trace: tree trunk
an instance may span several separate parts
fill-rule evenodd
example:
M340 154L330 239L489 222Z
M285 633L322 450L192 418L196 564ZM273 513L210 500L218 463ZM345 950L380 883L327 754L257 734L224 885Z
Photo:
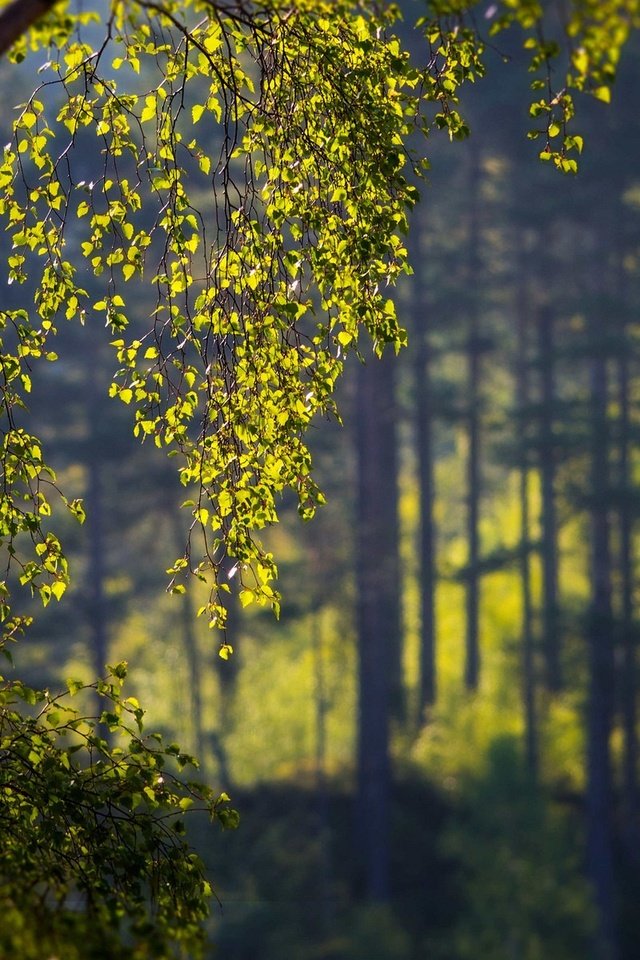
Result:
M540 402L539 456L542 502L541 524L542 530L542 546L541 550L543 607L543 646L547 690L558 692L562 685L558 607L558 543L555 489L556 457L554 426L556 397L555 393L554 356L554 318L550 307L543 305L538 314L538 358L540 373Z
M89 608L88 613L94 674L98 677L104 676L108 657L108 648L105 599L104 590L105 568L105 545L103 515L103 486L102 475L103 465L95 449L91 449L88 465L88 478L86 498L87 520L89 543L88 568L87 567ZM104 698L98 696L99 712L105 709Z
M93 344L89 351L87 365L87 480L86 499L88 547L87 580L88 619L93 671L96 677L103 677L108 659L108 642L107 613L104 588L106 564L106 541L104 527L104 490L103 477L106 465L103 453L103 438L100 427L103 421L103 404L106 393L101 391L101 380L97 355L98 348ZM103 697L97 695L97 713L101 713L107 706ZM106 730L101 730L102 735L106 736Z
M221 706L220 723L223 727L225 714L230 710L235 694L241 659L241 653L239 645L240 609L237 592L232 591L231 593L222 593L220 601L226 609L226 623L224 633L224 641L234 652L226 659L216 656L215 661L220 684L221 696ZM235 558L226 558L224 576L228 576L228 570L235 566Z
M610 745L614 695L614 654L612 638L613 630L611 598L611 563L607 498L609 485L607 419L607 381L606 360L598 352L597 340L593 338L595 355L591 363L592 442L591 459L591 605L588 630L589 691L587 725L587 845L589 875L598 912L597 943L597 960L617 960L614 896L614 876L612 842L612 795Z
M327 715L330 707L325 674L325 653L323 647L323 611L319 597L310 613L311 623L311 641L313 650L315 682L314 686L315 728L316 818L318 838L318 897L320 933L323 941L330 936L334 923L334 913L332 899L333 866L331 852L330 798L326 772L327 758Z
M356 542L357 624L359 663L359 706L357 752L357 828L365 893L371 900L387 900L390 894L389 857L390 767L389 750L389 730L392 707L397 706L400 692L400 654L398 533L397 514L394 385L394 358L386 355L381 361L372 358L357 371L357 483L358 495Z
M519 291L517 307L516 403L518 410L517 425L519 430L517 443L518 447L519 495L520 505L520 573L522 612L522 696L524 719L526 767L532 781L536 782L538 778L538 757L539 751L537 725L535 662L535 649L533 625L534 617L531 586L530 539L530 516L528 483L529 475L529 436L526 427L531 398L529 369L528 334L530 315L528 308L528 294L523 257L519 267Z
M226 660L215 654L214 661L219 683L219 701L217 715L217 729L210 734L210 739L222 782L226 785L225 789L233 789L229 763L229 756L227 748L227 719L231 714L236 693L238 676L241 664L241 654L239 642L239 630L240 610L237 593L233 592L229 594L223 594L222 601L226 607L227 615L224 640L234 651ZM226 560L226 568L231 568L236 564L232 557Z
M433 404L431 384L431 355L429 337L429 308L426 298L425 286L421 281L421 273L423 266L420 247L417 243L414 284L415 385L416 433L418 453L420 520L419 539L419 577L421 624L419 670L418 720L421 724L425 718L425 710L435 703L437 690L435 603L436 582L435 539L436 535L434 519L435 495L433 441Z
M207 760L206 756L202 698L201 686L203 669L194 622L195 614L189 591L182 595L182 607L181 612L183 641L187 660L189 676L191 731L194 752L200 764L202 777L206 780L207 776Z
M631 443L630 377L627 328L624 312L626 304L622 303L619 325L620 337L616 362L617 395L619 415L618 424L618 471L619 503L618 510L620 593L620 634L622 658L622 674L620 685L623 740L622 772L623 812L629 849L636 862L640 857L638 846L640 827L638 820L640 809L637 769L638 765L637 655L635 626L633 617L634 563L633 547L634 527L633 509L630 499L633 487L630 459ZM624 291L624 271L619 267L616 287ZM621 263L622 252L618 249L618 262Z
M468 691L474 691L478 688L480 668L479 633L479 562L480 556L479 521L481 486L480 463L480 390L481 360L479 286L480 274L479 251L480 237L479 212L480 160L477 149L473 149L470 176L469 223L466 278L468 302L467 399L468 456L467 461L467 530L468 552L466 591L466 634L464 680Z

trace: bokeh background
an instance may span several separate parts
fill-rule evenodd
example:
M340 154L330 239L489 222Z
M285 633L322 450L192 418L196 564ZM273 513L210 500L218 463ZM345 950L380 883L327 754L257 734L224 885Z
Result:
M316 422L312 428L317 478L329 502L309 525L300 522L293 502L283 501L282 522L265 536L281 568L282 618L230 605L230 660L217 657L218 639L196 615L207 594L168 595L166 570L183 550L189 518L171 459L132 438L129 410L106 395L116 362L100 320L60 328L57 361L34 377L30 414L67 496L84 496L89 517L84 528L59 518L75 579L69 598L39 614L35 630L16 655L16 670L29 684L55 688L71 675L89 680L120 658L130 662L130 690L147 709L147 729L161 731L200 757L202 776L230 794L242 817L239 831L224 834L204 823L193 824L193 840L209 868L223 906L212 909L212 956L243 960L637 960L640 947L640 828L637 697L640 374L640 72L637 42L626 50L611 106L583 98L576 128L586 139L578 177L564 177L536 158L541 144L527 139L529 78L515 37L488 53L489 75L466 92L461 106L473 133L464 143L435 138L415 146L432 160L408 239L414 273L393 293L410 341L407 350L378 362L365 341L339 389L342 422ZM33 63L0 66L4 102L19 103L34 81ZM133 320L144 328L154 304L140 288ZM603 930L614 930L618 954L597 946ZM416 4L407 2L404 30L407 45ZM4 289L7 304L25 292ZM0 121L8 141L11 112Z

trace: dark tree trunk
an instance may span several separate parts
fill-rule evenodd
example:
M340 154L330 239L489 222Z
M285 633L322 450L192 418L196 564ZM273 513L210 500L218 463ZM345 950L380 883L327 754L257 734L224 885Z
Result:
M316 815L318 839L318 897L320 930L323 938L329 937L334 925L334 914L332 898L333 865L331 851L330 798L326 772L327 752L327 716L330 706L326 680L324 643L322 618L323 612L320 602L317 602L311 612L311 639L313 652L315 681L314 690L316 735L315 739L316 753L315 759L316 775Z
M519 266L520 286L517 307L516 403L519 414L517 419L518 431L518 460L520 512L520 573L522 608L522 688L525 740L525 755L527 770L533 782L537 781L539 752L537 726L535 662L534 617L531 584L530 541L530 515L528 481L529 477L529 444L530 440L526 426L531 399L531 389L529 371L528 337L530 314L528 308L528 292L524 267L522 262Z
M225 607L227 616L224 634L224 641L233 651L227 659L216 656L215 660L220 684L221 697L219 721L221 727L224 727L225 717L231 708L235 695L241 660L241 652L239 644L240 610L237 593L232 590L230 594L222 593L221 602ZM227 561L227 567L232 568L236 565L232 558Z
M616 366L617 394L619 415L618 424L618 481L620 497L618 511L620 594L620 633L622 656L621 660L622 672L620 684L623 742L622 772L623 812L629 849L636 860L640 858L638 843L640 832L639 816L638 763L637 656L635 628L633 614L634 569L633 556L634 518L630 497L633 486L630 461L631 441L630 376L626 323L623 304L619 326L620 336ZM619 290L624 290L624 274L620 268L617 285ZM622 255L620 251L617 256L620 262Z
M227 744L227 723L233 707L241 661L241 652L239 642L239 628L240 612L237 593L224 594L222 599L227 611L227 615L224 640L233 650L228 659L224 659L215 654L214 659L219 681L219 701L217 715L217 729L211 733L210 739L222 782L226 785L225 789L231 790L233 786L230 771ZM231 558L227 560L227 568L235 567L235 561Z
M530 553L529 542L530 520L528 489L528 470L521 467L519 488L521 512L520 563L520 572L522 596L522 687L525 739L525 756L527 770L532 781L536 782L538 778L539 753L537 721L535 663L535 646L533 626L533 609L531 589Z
M200 764L200 775L207 781L211 772L209 748L217 769L217 774L226 791L232 790L229 762L225 744L225 721L230 709L238 670L239 655L235 641L236 615L235 594L223 594L223 601L227 607L227 623L223 640L233 648L233 653L227 661L218 656L220 637L214 632L209 634L209 651L204 659L198 639L198 621L192 598L187 585L187 591L180 596L179 628L186 660L189 687L188 698L184 705L188 713L188 725L193 751ZM209 668L219 673L219 695L217 715L217 729L208 730L204 719L205 701L203 695L206 672ZM163 513L171 519L173 540L178 555L185 549L185 532L179 510L171 495L163 505ZM221 576L226 576L233 564L228 560Z
M538 359L540 371L540 407L539 456L542 502L541 522L542 534L541 558L542 562L543 626L543 648L545 663L546 687L553 692L559 691L562 685L558 607L558 541L555 487L556 477L556 456L554 428L556 397L554 367L554 320L551 307L545 306L540 309L538 317Z
M104 591L105 569L105 553L103 487L102 473L104 466L93 442L88 465L88 480L86 497L87 523L89 542L88 569L88 599L89 603L88 618L90 632L93 667L94 674L99 677L104 676L108 657L108 649L105 596ZM99 711L105 710L105 703L102 697L98 697Z
M372 900L387 900L390 894L389 857L390 766L389 751L389 728L392 709L398 706L400 694L400 660L399 583L394 391L394 358L386 355L382 361L371 358L359 368L357 382L357 487L358 493L356 538L357 596L357 624L359 663L359 705L357 755L357 828L365 893Z
M431 354L429 338L429 308L426 298L425 287L421 280L423 266L421 249L417 244L414 285L415 386L416 432L418 455L420 519L419 542L419 562L421 630L420 642L418 716L419 723L424 722L426 709L435 703L437 690L435 605L436 579L435 541L436 533L434 519L435 493L433 445L433 404L431 384Z
M95 676L100 677L105 676L105 668L109 658L108 645L107 609L105 599L106 543L104 524L104 474L106 467L104 440L101 430L105 392L101 392L101 382L95 344L88 354L86 387L87 393L87 481L86 498L88 549L87 582L88 620L92 658L92 665ZM107 707L103 698L97 695L97 709L99 714Z
M203 665L199 647L195 612L189 589L178 598L180 604L179 627L187 665L187 674L189 681L188 701L189 723L189 732L191 736L191 748L200 764L201 775L206 781L208 768L207 761L206 739L204 730L202 700ZM176 554L184 550L184 531L180 512L171 498L162 506L167 516L171 517Z
M403 670L403 637L401 603L400 542L399 515L397 423L398 413L396 394L397 361L394 353L388 350L381 360L371 360L370 365L378 372L374 376L377 387L377 411L380 470L379 483L379 561L382 566L383 579L380 600L380 624L391 653L391 716L402 725L406 718L406 701Z
M588 630L589 689L587 724L587 836L588 868L598 913L597 942L597 960L616 960L617 956L614 896L614 874L612 844L612 795L610 742L614 697L614 668L610 538L607 498L609 486L607 412L607 378L606 361L597 351L597 342L594 336L595 355L591 365L592 442L591 459L591 602Z
M479 524L481 485L480 460L480 401L481 359L479 286L480 276L480 229L479 216L480 158L475 148L472 153L469 192L469 223L466 276L468 307L467 380L467 419L468 439L467 476L467 530L468 552L466 591L466 633L464 679L466 688L472 692L478 688L480 669L479 630L479 592L480 584L479 567L480 551Z
M183 641L187 660L189 675L190 700L191 733L195 754L201 765L202 776L206 779L206 756L201 686L202 680L202 662L198 645L198 640L194 622L195 613L188 590L182 597L182 608L181 612Z

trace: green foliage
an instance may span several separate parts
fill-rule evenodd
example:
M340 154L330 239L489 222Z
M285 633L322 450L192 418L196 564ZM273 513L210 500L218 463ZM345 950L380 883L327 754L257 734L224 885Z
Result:
M530 139L544 138L544 145L539 154L541 160L551 162L564 173L576 173L578 168L576 156L583 152L583 137L573 132L573 123L576 111L574 92L586 92L598 100L609 103L620 55L632 29L638 27L640 11L637 0L572 0L562 12L565 36L557 37L555 5L533 0L503 0L502 8L489 30L492 36L515 24L525 31L524 47L530 52L529 70L535 76L530 85L536 96L530 107L530 117L542 123L529 131Z
M211 601L203 607L213 625L225 626L219 572L227 556L233 559L241 602L277 603L274 560L254 534L277 519L276 496L289 486L297 491L300 513L308 518L323 498L313 482L303 433L314 415L333 411L333 385L364 326L377 344L404 341L385 288L407 265L400 236L418 194L403 176L406 138L414 125L410 93L420 82L396 40L382 33L386 20L341 4L257 5L251 16L195 2L159 8L143 3L112 3L103 43L92 47L79 33L95 31L96 13L75 15L62 3L13 50L14 60L50 47L39 88L21 105L0 166L0 215L12 246L6 264L10 283L35 290L34 304L2 311L4 382L2 535L8 558L3 590L3 649L29 622L13 616L9 595L17 579L46 603L63 595L69 572L59 540L48 527L57 480L37 441L21 424L35 362L58 359L50 346L60 321L107 321L120 370L110 392L135 409L134 433L182 456L179 477L191 495L186 504L203 539L199 555L189 548L170 570L174 592L188 567L201 579L213 573ZM2 709L4 823L9 823L3 905L12 918L5 950L25 956L83 948L83 955L168 956L197 944L209 889L199 864L181 838L182 814L195 801L228 827L235 824L235 814L205 789L177 780L166 763L174 755L179 767L191 758L141 739L141 708L119 696L120 668L94 689L110 703L93 721L60 699L13 681L6 684ZM128 288L146 283L154 293L153 327L140 338L129 336ZM102 283L103 295L90 295L87 270ZM111 746L104 729L124 734L125 746ZM217 157L210 156L212 119L218 125ZM32 913L42 918L32 940L26 920ZM82 521L83 506L74 499L66 505ZM18 707L21 700L35 709L35 717Z
M222 564L231 557L242 602L277 605L275 558L260 544L259 531L278 520L277 497L288 487L296 492L301 516L309 519L323 498L311 476L311 457L303 435L314 416L334 412L334 384L365 327L377 349L406 340L385 288L407 269L402 234L418 194L407 173L419 173L424 161L406 152L411 132L443 128L455 139L469 131L457 108L459 87L484 73L484 46L472 21L474 3L438 2L419 25L426 39L425 67L414 66L390 30L399 12L345 2L255 3L248 12L193 0L185 4L112 3L101 43L89 44L73 31L96 29L97 13L72 14L62 3L14 50L14 59L50 45L39 88L22 104L0 168L0 213L13 244L8 263L10 281L37 283L35 309L6 311L2 321L18 333L18 354L5 360L11 389L4 398L8 417L29 387L26 365L35 357L56 358L48 346L59 318L102 320L113 330L118 371L110 392L134 409L136 435L181 456L180 479L188 489L194 543L169 571L178 592L185 572L212 579L211 601L202 608L213 626L224 626ZM593 4L575 4L568 33L576 49L565 89L590 87L603 99L632 14L631 3L601 15ZM5 459L26 486L30 510L7 515L8 537L23 529L38 539L39 519L49 509L41 489L47 472L35 440L11 429ZM566 154L583 146L580 136L565 134L560 151L550 145L574 113L570 95L549 90L531 112L547 118L545 157L567 171L577 166ZM520 23L534 48L533 70L547 67L561 47L536 40L544 11L536 4L508 2L495 27ZM45 547L48 564L22 560L27 583L62 592L66 575L55 539ZM153 324L145 335L129 337L128 286L142 283L154 290ZM103 282L103 295L91 297L79 279L87 270ZM87 153L96 158L91 180L84 174ZM618 25L608 45L602 31Z
M322 497L310 475L310 454L302 438L313 415L334 411L332 393L346 353L366 326L380 351L384 342L403 343L393 305L383 290L405 267L406 252L398 236L418 195L402 174L420 79L396 40L380 33L386 19L354 12L349 4L301 4L293 13L277 5L257 6L252 19L216 11L192 27L189 16L207 5L181 4L151 16L144 4L115 4L108 25L110 36L98 50L74 40L46 65L47 80L22 108L0 171L0 209L12 238L11 279L40 278L35 317L23 319L25 334L51 335L56 317L102 316L117 335L113 343L120 369L110 392L135 409L135 434L181 453L180 481L197 494L186 502L202 535L200 556L187 552L170 571L176 583L189 565L198 576L215 575L208 613L212 624L224 626L225 608L219 601L219 569L225 554L235 560L241 601L279 605L272 586L275 564L254 534L277 519L276 496L289 486L297 492L301 516L310 518ZM153 326L144 337L129 339L126 285L144 277L156 294ZM90 183L73 172L79 150L85 151L93 138L100 173ZM94 300L76 281L82 262L104 282L104 296ZM212 119L222 130L217 158L209 156ZM150 86L140 91L130 72Z
M279 496L293 489L302 518L310 518L324 498L313 479L306 431L316 415L337 414L333 393L347 357L367 331L378 354L387 343L398 350L406 339L387 289L408 268L403 236L418 195L413 181L428 163L408 151L412 133L444 129L453 140L469 132L458 107L459 87L484 75L484 44L473 24L474 3L438 1L419 25L427 49L416 67L392 32L398 10L342 0L267 0L249 5L112 0L105 19L60 2L13 48L14 63L47 51L37 90L21 104L0 164L0 218L10 245L6 276L15 289L35 289L33 301L0 311L2 398L0 535L7 559L0 591L1 649L6 653L30 622L12 608L11 595L19 583L47 604L62 597L70 581L67 560L51 522L56 499L82 522L84 506L60 492L39 440L24 425L32 375L41 361L56 362L52 343L61 321L104 322L112 332L117 367L110 392L133 410L133 433L178 457L191 533L186 551L169 570L173 592L184 591L183 575L191 571L211 588L200 610L212 626L225 628L224 593L237 586L240 603L278 606L275 559L260 541L261 531L278 520ZM178 748L142 738L142 708L119 693L125 670L119 666L92 688L107 704L100 717L89 718L62 699L13 680L3 683L0 708L3 863L0 896L8 922L1 949L27 958L47 952L92 956L169 957L197 947L209 889L199 863L182 839L182 814L194 804L228 827L237 821L224 796L178 779L174 770L192 763ZM550 66L561 54L561 45L543 40L544 8L536 3L507 0L494 26L521 25L531 50L536 98L530 114L545 121L542 158L571 173L583 139L566 129L575 109L570 90L587 90L606 101L622 43L637 16L636 3L573 2L569 21L570 69L561 88L552 87ZM132 302L144 290L152 292L151 325L142 335L131 331ZM405 952L403 934L382 916L380 934Z
M0 937L0 952L26 958L59 955L70 957L162 958L191 955L203 945L202 923L211 891L200 861L185 842L185 811L201 810L226 828L238 822L225 794L217 796L208 788L177 775L197 763L174 744L164 745L159 737L143 735L143 711L135 698L122 695L126 663L110 666L108 677L88 686L69 679L67 694L55 696L6 679L0 688L0 798L3 856L0 872L0 901L5 919ZM84 703L91 692L105 703L100 717L92 718L70 700L76 696Z

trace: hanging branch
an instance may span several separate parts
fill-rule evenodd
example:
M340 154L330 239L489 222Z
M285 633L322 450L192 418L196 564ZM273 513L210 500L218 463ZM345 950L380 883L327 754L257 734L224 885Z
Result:
M52 9L57 0L14 0L0 14L0 55L5 53L26 31L33 24Z

